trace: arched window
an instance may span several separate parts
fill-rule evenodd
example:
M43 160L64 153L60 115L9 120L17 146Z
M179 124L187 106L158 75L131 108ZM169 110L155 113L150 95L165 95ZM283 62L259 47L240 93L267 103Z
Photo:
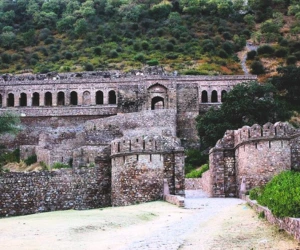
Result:
M103 104L103 92L101 91L97 91L96 94L96 105L100 105Z
M225 101L224 100L224 98L227 93L227 91L223 90L222 89L221 96L221 102Z
M164 99L161 97L154 97L151 102L151 110L162 109L164 109Z
M0 93L0 107L2 107L2 95Z
M116 104L116 96L115 91L111 90L110 92L109 90L109 104Z
M201 99L202 104L203 103L207 103L208 101L208 95L206 90L204 90L203 92L202 90Z
M218 102L218 99L217 92L218 91L214 90L212 92L211 98L211 102L214 103Z
M58 91L57 98L57 105L60 106L64 106L65 104L65 93L61 91L59 93Z
M14 94L10 93L11 94L8 94L7 102L7 106L10 107L14 107Z
M39 93L35 92L34 91L32 98L32 106L39 106L40 104L40 97Z
M50 92L46 92L45 95L45 103L44 101L45 106L52 106L52 93Z
M27 106L27 94L25 93L21 93L19 100L19 106Z
M85 91L83 94L83 105L90 105L91 103L91 96L89 91Z
M78 97L77 93L78 92L72 91L70 95L70 104L73 105L78 105Z

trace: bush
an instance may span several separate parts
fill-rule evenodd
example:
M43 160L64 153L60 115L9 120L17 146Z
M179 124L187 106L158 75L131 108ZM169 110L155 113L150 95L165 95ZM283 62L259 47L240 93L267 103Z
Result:
M258 53L254 50L250 50L252 51L247 52L247 60L253 60L257 54Z
M154 66L159 65L159 64L158 60L154 59L147 61L147 64L150 66Z
M254 61L251 65L251 71L253 74L257 74L257 75L265 73L265 71L264 67L260 61Z
M256 187L252 189L251 189L249 193L249 198L252 200L257 200L259 196L260 197L262 195L264 188L265 187Z
M11 55L7 53L3 53L1 56L2 62L8 64L11 62Z
M85 63L84 69L85 67L85 71L93 71L94 70L94 66L92 64L88 63L86 65Z
M259 195L257 199L258 203L269 208L275 216L282 217L293 217L300 218L300 194L299 190L300 184L300 173L291 171L285 171L274 177L271 181L267 183L261 195Z
M170 42L169 41L166 45L166 50L169 51L173 51L174 49L174 45Z
M193 169L197 168L202 165L206 163L208 163L208 155L204 154L202 154L199 150L195 149L189 149L185 151L186 158L185 159L185 164L186 166L190 165L191 167L190 169L186 169L186 173L188 173Z
M148 50L150 46L148 42L147 41L143 41L141 44L141 45L143 49L144 50Z
M288 53L287 49L283 48L279 48L279 49L275 51L275 56L278 57L286 57Z
M297 60L296 56L292 55L290 56L288 56L286 62L288 65L292 65L296 63L297 61Z
M196 170L193 170L184 177L188 178L201 178L203 173L207 171L209 168L208 164L205 164L201 166L200 169Z
M224 58L228 58L228 55L226 51L222 49L220 49L218 53L219 57Z
M37 155L33 154L35 155L30 156L23 161L25 162L27 166L31 165L37 162Z
M300 60L300 51L299 51L295 53L294 52L294 56L298 59L296 60Z
M264 45L260 46L257 50L258 54L261 55L265 54L266 55L272 55L274 52L274 48L269 45Z
M55 162L52 166L51 168L54 169L71 168L71 166L70 165L59 162Z
M109 53L109 57L112 58L117 58L119 56L117 51L115 50L111 50Z
M134 56L134 60L142 62L145 60L145 57L143 53L138 53L138 54Z
M94 50L94 54L97 55L101 55L102 50L101 47L95 47Z

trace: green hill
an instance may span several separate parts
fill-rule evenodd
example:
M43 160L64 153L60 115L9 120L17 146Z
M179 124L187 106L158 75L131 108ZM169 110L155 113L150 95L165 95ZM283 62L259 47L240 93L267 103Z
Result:
M271 43L274 52L260 53L248 62L249 68L254 61L264 63L263 58L274 57L279 64L296 63L300 58L300 42L297 41L300 28L300 9L298 1L278 0L249 0L247 5L241 0L226 1L222 0L176 0L170 1L148 0L5 0L0 2L0 52L1 56L0 73L20 73L25 71L40 72L57 71L61 72L70 71L119 69L124 71L149 65L163 65L168 72L176 70L183 74L243 74L242 68L236 53L244 48L247 40L258 43Z

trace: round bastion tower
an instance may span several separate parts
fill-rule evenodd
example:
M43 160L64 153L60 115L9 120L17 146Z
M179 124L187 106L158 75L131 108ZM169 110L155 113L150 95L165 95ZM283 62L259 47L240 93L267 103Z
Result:
M112 163L112 194L111 198L113 206L121 206L157 200L162 198L163 194L163 187L164 179L168 179L167 180L171 194L184 195L184 151L180 144L180 140L176 137L172 136L162 136L144 135L144 136L129 138L123 138L112 141L111 153Z

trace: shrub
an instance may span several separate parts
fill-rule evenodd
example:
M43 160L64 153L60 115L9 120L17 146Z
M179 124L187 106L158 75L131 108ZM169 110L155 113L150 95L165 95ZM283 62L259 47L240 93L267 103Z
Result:
M219 57L224 58L228 58L228 55L226 51L222 49L220 49L218 53Z
M71 168L71 166L70 165L59 162L55 162L52 166L51 168L54 169Z
M294 56L298 59L296 60L300 60L300 51L299 51L295 53L294 52Z
M174 45L170 42L169 41L166 45L166 50L169 51L173 51L174 49Z
M280 48L275 51L275 56L278 57L286 57L288 53L287 49L283 48Z
M134 56L134 60L142 62L145 60L145 57L143 53L138 53L138 54Z
M197 168L202 165L206 163L208 163L208 155L204 154L202 154L199 150L195 149L189 149L185 151L186 158L185 159L185 165L191 165L193 169ZM187 173L188 173L187 169L186 172Z
M293 217L300 218L300 194L299 190L300 184L300 173L291 171L285 171L274 177L271 181L267 183L261 195L257 199L258 203L269 208L275 216L282 217Z
M65 59L69 60L72 59L73 56L71 52L67 51L66 51L64 55Z
M174 53L169 53L171 54L167 54L166 57L168 59L177 59L178 57L178 55Z
M264 45L260 46L257 50L258 54L261 55L265 54L266 55L272 55L274 52L274 48L269 45Z
M37 155L33 154L35 155L30 156L23 161L25 162L27 166L31 165L37 162Z
M11 61L11 55L7 53L3 53L1 56L2 62L5 63L9 64Z
M158 60L154 59L147 61L147 64L150 66L154 66L159 65L159 64Z
M93 71L94 70L94 66L92 64L88 63L84 65L85 72L86 71Z
M259 196L260 197L262 195L264 188L265 187L256 187L252 189L251 189L249 193L249 198L252 200L257 200Z
M297 60L296 56L292 55L290 56L288 56L286 62L288 65L292 65L296 63L297 61Z
M232 38L232 34L228 32L224 32L222 35L225 40L231 40Z
M193 170L184 177L188 178L201 178L203 173L207 171L209 168L208 164L205 164L201 166L200 169L196 170Z
M265 71L264 67L260 61L254 61L251 65L251 71L253 74L257 74L257 75L265 73Z
M252 51L247 52L247 60L253 60L257 54L258 53L254 50L250 50Z
M101 47L95 47L94 50L94 54L97 55L101 55L102 50Z
M111 50L109 53L109 57L112 58L117 58L119 56L117 51L115 50Z
M143 49L144 50L148 50L150 46L148 42L146 41L142 41L141 45Z

